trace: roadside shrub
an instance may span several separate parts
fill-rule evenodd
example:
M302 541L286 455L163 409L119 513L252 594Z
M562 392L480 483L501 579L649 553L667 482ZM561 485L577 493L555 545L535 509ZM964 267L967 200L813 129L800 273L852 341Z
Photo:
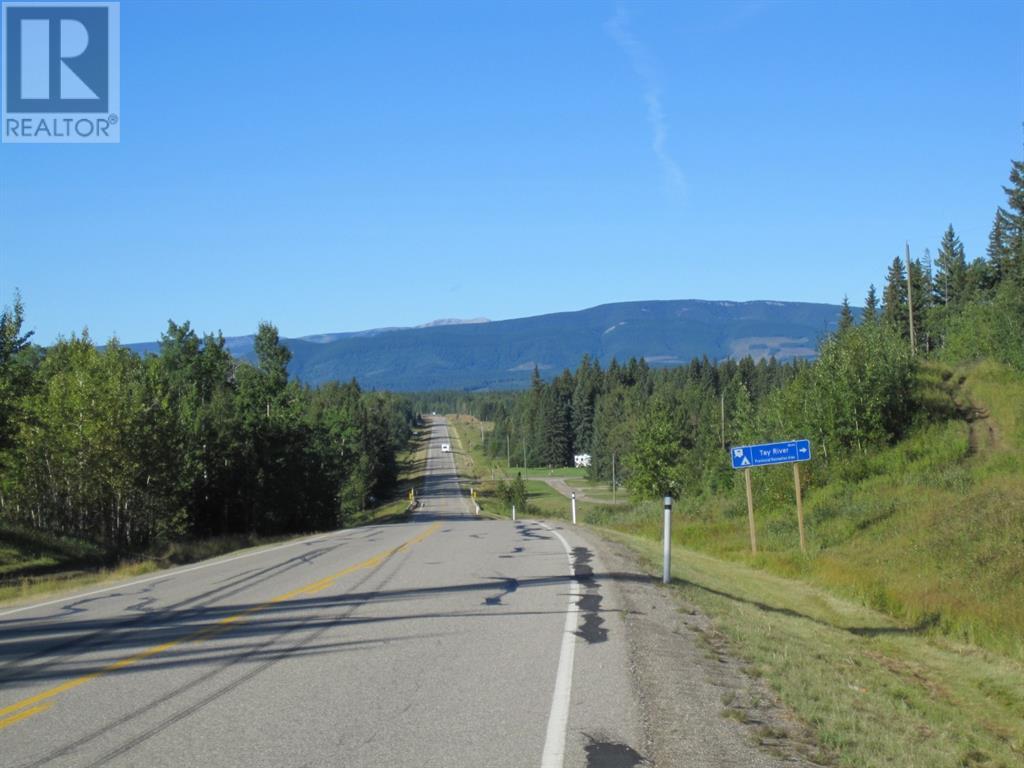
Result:
M906 342L886 323L874 322L848 328L828 338L821 346L817 363L800 371L792 384L776 392L768 399L762 412L762 432L807 436L815 441L819 454L828 461L847 451L866 452L870 447L891 442L903 435L910 426L915 407L914 381L915 363Z

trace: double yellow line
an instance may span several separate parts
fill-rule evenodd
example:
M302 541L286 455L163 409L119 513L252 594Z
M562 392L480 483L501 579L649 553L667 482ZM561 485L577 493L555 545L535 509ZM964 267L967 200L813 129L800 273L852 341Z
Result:
M312 583L280 595L238 613L219 620L216 624L174 640L147 648L135 654L111 663L95 671L68 681L0 709L0 730L4 729L51 708L54 702L50 701L61 694L78 687L105 674L122 669L186 643L208 640L226 631L233 626L274 605L301 596L317 594L331 586L342 577L361 570L372 569L396 554L424 540L440 528L440 523L434 523L423 532L394 548L382 552Z

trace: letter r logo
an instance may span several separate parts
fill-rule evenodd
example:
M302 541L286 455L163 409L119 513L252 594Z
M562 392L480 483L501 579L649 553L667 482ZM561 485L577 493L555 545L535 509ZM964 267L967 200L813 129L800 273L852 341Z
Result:
M50 99L50 28L52 21L45 19L21 19L21 99ZM68 61L81 56L87 50L89 37L87 28L80 21L73 19L60 19L60 51L57 61L60 68L60 99L99 99L98 95L76 74Z
M104 6L5 3L5 73L6 113L104 113L108 111L109 83L109 41L108 8Z

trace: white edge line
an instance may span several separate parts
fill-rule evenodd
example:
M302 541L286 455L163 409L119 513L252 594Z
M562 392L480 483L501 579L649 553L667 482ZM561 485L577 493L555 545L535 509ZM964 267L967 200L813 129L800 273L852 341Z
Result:
M177 569L168 569L148 577L124 583L119 583L100 589L84 593L71 593L56 599L40 603L36 603L0 612L0 617L8 616L17 613L39 608L46 607L71 600L84 598L161 579L169 578L210 567L232 562L254 556L268 553L300 544L322 540L342 531L338 531L326 534L321 534L311 538L304 538L267 548L259 548L254 551L229 557L204 561L199 564ZM344 529L345 534L354 529Z
M557 537L565 549L569 564L569 571L572 578L569 591L570 596L566 617L555 684L542 757L541 768L562 768L564 762L570 703L579 609L578 604L578 597L580 593L579 583L575 579L575 573L570 546L561 534L543 522L538 523Z

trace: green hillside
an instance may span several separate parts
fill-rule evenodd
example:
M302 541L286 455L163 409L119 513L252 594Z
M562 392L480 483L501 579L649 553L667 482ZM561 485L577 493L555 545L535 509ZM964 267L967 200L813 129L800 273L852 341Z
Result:
M782 575L800 577L833 589L909 623L1010 654L1024 661L1024 377L999 364L985 363L963 369L928 367L921 372L918 385L934 398L935 414L949 414L915 428L906 438L842 468L827 485L807 489L804 508L808 550L806 557L799 551L792 474L790 467L759 468L753 476L759 555L750 557L745 497L739 474L734 487L709 498L682 498L675 537L681 545L750 563ZM607 511L593 518L620 529L660 536L658 505L648 504L636 508L637 516Z

